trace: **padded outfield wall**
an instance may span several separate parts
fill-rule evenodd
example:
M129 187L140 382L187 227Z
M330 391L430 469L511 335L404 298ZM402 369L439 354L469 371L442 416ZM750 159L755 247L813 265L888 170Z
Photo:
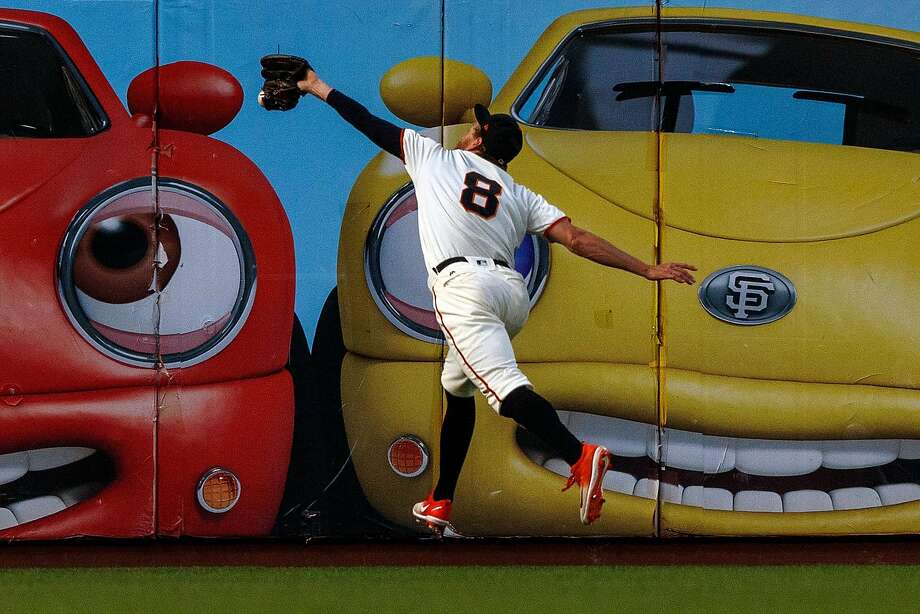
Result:
M647 262L685 261L698 267L696 285L657 284L582 260L538 236L528 236L514 255L533 303L530 320L514 344L522 369L578 437L607 444L615 458L604 480L606 512L595 525L580 525L576 492L559 493L569 468L536 438L497 415L478 396L476 433L454 500L453 528L463 536L825 535L915 533L920 525L920 125L920 16L910 3L763 1L685 2L535 1L273 2L133 0L6 1L0 19L0 540L100 536L425 536L409 513L437 479L438 444L444 407L438 373L447 350L435 318L418 240L415 192L399 159L378 150L322 103L306 97L290 112L267 112L256 104L261 55L278 52L306 56L324 79L382 117L452 146L469 125L476 102L517 118L525 146L508 171L587 228Z

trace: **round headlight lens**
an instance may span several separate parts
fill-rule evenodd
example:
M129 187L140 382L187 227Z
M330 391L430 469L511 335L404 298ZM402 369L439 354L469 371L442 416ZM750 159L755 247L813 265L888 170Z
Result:
M99 350L120 361L139 366L158 364L190 366L211 357L225 347L242 327L253 301L256 279L255 258L247 235L230 210L212 195L192 185L175 180L159 179L155 198L150 179L139 179L115 187L99 195L79 212L66 233L59 260L59 290L66 313L83 336Z
M427 468L429 461L429 454L426 446L420 439L411 435L403 435L392 442L387 451L387 459L392 470L402 477L416 477L422 474Z

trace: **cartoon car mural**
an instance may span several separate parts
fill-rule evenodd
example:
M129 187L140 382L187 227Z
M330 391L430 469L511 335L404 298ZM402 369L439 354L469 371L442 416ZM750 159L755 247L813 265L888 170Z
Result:
M496 417L479 398L476 432L458 489L453 522L463 535L839 534L916 532L920 515L920 379L917 318L920 175L920 101L918 93L920 34L794 15L711 9L664 9L659 23L652 8L579 11L559 18L545 31L491 104L492 111L513 113L525 133L524 149L511 165L512 175L564 209L575 221L647 260L690 260L701 267L699 292L672 284L659 289L633 276L610 272L529 237L517 252L516 267L527 277L534 305L529 324L514 343L521 366L579 437L605 443L616 456L605 480L606 514L590 528L578 523L576 493L556 494L568 467L510 421ZM362 171L348 199L339 250L338 293L344 354L341 370L342 410L357 477L372 506L393 523L412 528L410 507L432 488L442 408L439 372L444 349L432 315L417 238L413 189L397 159L380 153ZM380 84L385 103L403 120L433 127L441 116L440 100L424 94L433 60L417 57L395 66ZM450 144L465 130L473 102L489 103L491 87L473 66L446 62L444 142Z
M0 539L46 539L82 535L122 537L160 535L269 535L274 527L287 476L295 409L294 387L288 365L293 329L294 264L291 232L280 202L259 168L233 147L207 136L232 121L242 103L242 87L229 73L207 63L179 62L141 73L128 88L129 114L73 29L58 17L29 11L0 10L0 45L4 90L0 97L0 164L4 170L0 195ZM152 131L152 108L158 98L158 131Z

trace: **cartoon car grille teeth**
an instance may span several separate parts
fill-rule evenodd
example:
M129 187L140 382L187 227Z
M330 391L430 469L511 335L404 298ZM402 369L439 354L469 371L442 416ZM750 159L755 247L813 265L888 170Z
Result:
M660 497L665 502L725 511L768 512L801 512L838 511L879 507L920 500L920 440L861 440L813 441L774 440L724 437L666 428L659 434L655 426L637 422L577 412L561 411L559 416L579 438L598 440L613 453L614 459L604 481L604 490L649 499ZM517 433L518 444L530 460L566 478L570 471L562 459L551 456L533 436L520 429Z
M29 450L0 456L0 530L14 527L53 515L94 496L114 479L114 469L110 460L104 453L86 447L56 447Z

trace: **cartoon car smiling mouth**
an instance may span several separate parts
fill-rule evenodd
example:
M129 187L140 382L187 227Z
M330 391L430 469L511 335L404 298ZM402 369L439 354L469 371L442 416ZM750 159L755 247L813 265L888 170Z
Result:
M77 447L56 447L31 450L0 456L0 529L10 528L55 514L94 496L114 479L114 467L104 454L91 448Z
M811 441L722 437L665 428L660 436L662 457L658 459L659 435L654 425L574 412L562 412L561 418L579 438L598 440L614 453L613 468L605 477L605 490L648 498L660 497L664 502L716 510L747 512L819 512L874 508L920 500L920 439ZM561 459L552 457L537 441L520 430L517 441L530 459L567 478L570 469Z
M664 284L659 295L640 280L601 269L528 239L521 251L534 305L528 327L514 342L522 368L578 437L607 444L615 458L605 479L606 513L591 527L580 527L572 498L556 494L569 470L534 438L480 405L474 439L460 480L452 520L463 535L800 535L916 532L920 515L920 372L916 367L920 333L916 316L920 183L920 98L902 83L920 81L918 34L794 15L713 9L663 9L660 24L651 8L587 10L562 16L542 35L490 106L519 119L525 147L509 168L515 178L561 207L574 221L646 260L690 260L709 278L700 291ZM393 522L411 527L410 506L428 493L435 478L427 451L437 443L443 408L438 376L444 349L430 320L405 174L396 160L382 153L368 164L349 196L340 243L338 287L346 355L342 367L342 407L356 471L371 504ZM488 103L491 91L476 68L448 60L445 69L445 144L456 142L472 102ZM381 83L385 103L404 120L434 127L441 115L425 113L424 98L405 84L422 83L431 61L417 57L394 67ZM872 66L898 67L883 74Z

